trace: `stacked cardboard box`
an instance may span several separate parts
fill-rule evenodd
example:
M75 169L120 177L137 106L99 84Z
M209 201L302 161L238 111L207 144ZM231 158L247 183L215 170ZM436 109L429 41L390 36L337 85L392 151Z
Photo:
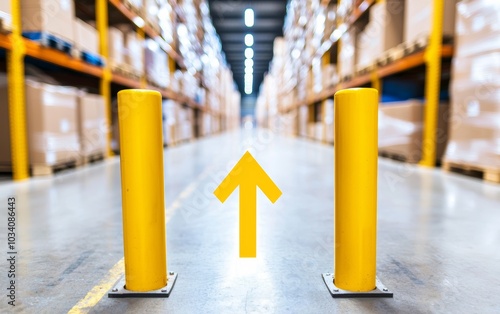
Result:
M452 162L458 164L486 169L500 170L500 42L499 38L500 20L500 2L496 1L471 0L457 3L457 22L455 35L457 40L455 56L453 64L451 90L452 112L449 143L445 155L445 162Z
M23 32L43 32L55 36L72 44L74 43L74 18L75 14L73 1L67 0L21 0L21 21ZM9 0L4 0L2 2L8 1Z
M75 44L76 48L83 52L90 53L94 55L99 55L99 42L98 33L96 29L92 26L81 20L75 17L74 25L74 30L75 32L74 36Z
M159 25L159 18L158 14L160 9L160 5L158 4L157 0L143 0L143 4L145 13L145 19L148 23L154 27L160 26Z
M4 74L0 76L0 170L5 171L9 171L12 167L10 134L9 121L8 95L7 82L7 78Z
M358 34L356 47L357 63L356 69L360 70L372 64L378 58L382 56L384 52L398 45L403 42L404 4L404 0L386 0L388 1L378 2L371 7L369 13L369 21L363 31Z
M11 12L10 1L0 1L0 29L7 30L11 30L12 24L12 19Z
M144 8L143 1L145 0L125 0L122 2L125 2L127 6L130 6L135 12L140 14L141 15L142 15Z
M405 161L414 163L420 161L422 153L424 104L419 100L409 100L407 101L388 103L382 103L379 108L379 152L386 153L403 158ZM446 144L447 138L449 106L443 103L439 107L439 115L436 148L436 156L437 160L441 160Z
M170 145L175 144L177 135L176 128L177 123L178 119L177 115L178 109L181 106L174 101L165 99L162 104L163 116L163 136L165 145Z
M355 63L356 57L355 55L356 51L355 47L356 41L356 30L353 28L351 28L343 35L340 41L341 49L338 58L338 67L339 75L340 79L354 75L355 69Z
M93 156L104 156L106 148L106 131L107 129L105 115L105 103L104 99L101 95L89 94L81 92L78 97L78 106L77 110L78 116L78 129L80 141L80 153L81 157L85 158Z
M28 80L25 85L27 122L28 128L28 139L29 161L31 166L53 166L65 162L78 161L80 154L80 144L77 126L77 89L46 84ZM6 171L12 166L8 112L7 80L5 76L0 76L0 147L0 166Z
M109 57L108 55L108 60L112 68L117 67L122 67L125 63L125 49L124 44L125 40L124 37L124 33L118 28L110 26L108 29L108 44L109 52L108 50Z
M423 37L429 37L432 29L433 11L434 0L421 0L417 1L411 0L405 0L404 25L404 42L412 42L420 39ZM444 12L442 29L444 37L450 37L454 35L455 19L455 6L458 0L444 0Z
M160 31L162 38L168 43L172 43L174 39L173 37L174 31L174 25L173 21L175 20L174 11L171 4L166 0L160 0L159 3L158 16Z
M145 61L145 57L144 40L138 36L138 34L134 30L130 30L125 33L124 39L125 37L124 45L126 49L125 52L125 63L133 69L137 74L143 76L145 69L144 63Z
M334 103L333 99L328 99L323 102L324 108L324 141L328 143L333 144L334 140Z
M146 77L148 81L159 87L165 88L169 85L170 77L170 73L168 65L168 57L166 52L162 50L158 44L152 39L148 39L146 42L145 58L146 70Z

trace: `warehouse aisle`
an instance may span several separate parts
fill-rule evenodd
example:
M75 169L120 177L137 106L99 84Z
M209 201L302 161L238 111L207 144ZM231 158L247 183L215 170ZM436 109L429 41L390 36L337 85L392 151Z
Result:
M333 270L333 147L298 139L280 137L271 132L242 131L208 138L166 150L165 159L167 219L167 259L169 270L179 272L179 278L169 299L109 299L103 294L117 278L115 265L123 256L119 163L117 157L81 170L60 174L51 179L35 179L20 183L0 183L0 198L4 202L0 220L5 226L7 219L7 197L15 195L17 207L17 311L31 313L64 313L79 303L79 307L92 306L90 313L267 313L398 312L493 312L500 307L500 301L495 296L500 294L500 230L500 186L460 176L384 160L379 163L378 277L394 292L394 299L333 300L319 274ZM238 197L235 193L223 205L211 194L217 185L248 148L284 193L273 206L260 191L258 197L258 238L256 259L238 259ZM0 312L12 312L4 298ZM3 227L0 242L6 248L6 233ZM1 275L1 287L7 287L7 276ZM6 259L2 258L1 269L7 269Z

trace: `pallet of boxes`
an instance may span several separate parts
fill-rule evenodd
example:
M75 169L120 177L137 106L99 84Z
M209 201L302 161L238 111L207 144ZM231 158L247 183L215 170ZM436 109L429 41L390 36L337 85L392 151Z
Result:
M389 98L380 103L379 110L379 155L393 159L410 163L417 163L422 159L425 101L418 98L421 93L420 88L413 84L409 86L402 80L386 80L383 97ZM377 51L377 55L387 59L383 62L390 62L391 47L396 47L402 43L409 43L414 42L421 38L428 38L431 30L433 0L418 1L418 5L411 0L403 1L392 0L386 3L377 3L370 11L370 21L360 42L371 51ZM443 100L439 106L435 148L436 152L436 161L440 162L444 153L448 137L448 126L449 106L447 101ZM443 30L446 37L452 37L453 31L454 15L452 10L455 0L446 1L445 5L447 12ZM383 43L370 43L369 33L377 35L373 38L381 38ZM368 56L366 55L357 60L363 59L367 60ZM397 97L385 94L395 93ZM374 62L375 58L364 62ZM402 18L404 9L404 21ZM382 59L378 58L378 63Z
M106 146L106 128L104 100L100 95L92 95L78 90L77 88L62 86L46 77L26 76L25 89L29 165L33 176L48 175L60 169L73 168L85 163L104 157ZM0 76L0 134L0 171L7 172L12 172L12 163L8 108L7 81L6 76Z
M468 0L457 3L456 40L455 56L453 63L451 85L452 115L450 125L450 136L443 163L443 168L448 171L453 171L466 174L482 176L484 180L500 183L500 30L500 2L496 1Z

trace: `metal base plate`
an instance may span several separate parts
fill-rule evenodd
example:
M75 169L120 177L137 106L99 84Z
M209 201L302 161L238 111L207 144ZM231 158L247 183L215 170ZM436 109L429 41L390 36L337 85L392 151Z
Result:
M119 280L108 294L108 298L132 298L130 297L139 298L165 298L169 296L173 288L177 278L178 274L173 272L169 272L167 279L167 285L161 289L143 292L132 291L125 289L125 275Z
M388 290L379 280L380 279L376 278L376 289L366 292L355 292L341 289L335 286L334 281L334 275L331 273L323 273L322 277L329 291L333 298L369 298L373 297L382 298L393 298L393 293Z

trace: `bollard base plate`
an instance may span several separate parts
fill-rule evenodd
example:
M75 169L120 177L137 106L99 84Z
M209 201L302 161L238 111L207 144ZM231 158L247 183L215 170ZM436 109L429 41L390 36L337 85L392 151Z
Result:
M167 285L161 289L142 292L126 290L125 285L125 276L122 277L108 293L108 298L168 298L173 288L177 278L178 274L173 272L169 272L167 276Z
M393 298L393 293L388 290L380 281L377 277L376 279L376 288L373 290L365 292L358 292L343 290L335 286L334 281L334 275L331 273L323 273L322 277L329 291L333 298Z

